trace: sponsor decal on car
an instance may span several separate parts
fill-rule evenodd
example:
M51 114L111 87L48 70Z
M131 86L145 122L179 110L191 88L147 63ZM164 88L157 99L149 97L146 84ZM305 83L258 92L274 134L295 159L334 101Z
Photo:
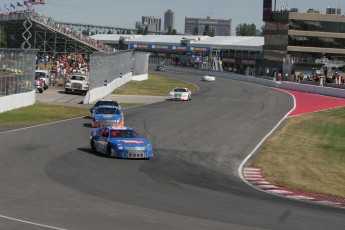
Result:
M144 142L140 140L119 140L119 142L122 142L128 144L144 144Z

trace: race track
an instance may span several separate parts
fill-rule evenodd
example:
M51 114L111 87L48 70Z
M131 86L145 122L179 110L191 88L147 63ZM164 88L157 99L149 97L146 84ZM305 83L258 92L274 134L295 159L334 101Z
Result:
M172 76L195 83L201 88L189 102L167 101L124 110L126 126L133 127L153 143L155 157L150 160L130 160L112 159L91 153L89 146L90 118L81 118L14 131L0 133L0 229L36 229L67 229L71 230L118 229L132 230L143 229L157 230L168 229L305 229L345 229L344 210L301 202L270 195L250 187L239 178L237 170L242 161L294 105L291 96L281 91L257 85L217 78L215 82L201 82L201 76L195 76L166 72L162 75Z

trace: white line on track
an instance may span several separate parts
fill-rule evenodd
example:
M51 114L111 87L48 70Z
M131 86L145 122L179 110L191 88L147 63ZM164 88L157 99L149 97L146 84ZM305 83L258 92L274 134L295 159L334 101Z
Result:
M83 118L86 116L82 116L80 117L73 118L62 120L56 121L48 123L41 124L32 126L30 126L22 128L10 130L2 132L0 132L0 134L4 134L14 132L28 129L42 126L47 125L54 124L67 121Z
M55 227L47 225L45 225L41 224L28 221L26 221L10 217L6 216L0 215L0 218L7 219L15 221L24 223L28 224L42 227L51 229L60 230L67 230L67 229Z
M283 92L287 93L292 96L292 97L294 101L294 105L292 109L284 116L270 132L264 137L252 151L243 161L240 165L238 169L238 174L242 181L249 185L250 186L260 191L264 191L266 190L262 190L254 186L245 179L242 172L243 172L243 168L246 163L254 154L258 149L271 134L275 131L288 116L296 107L296 98L291 93L284 91L278 90L281 92Z

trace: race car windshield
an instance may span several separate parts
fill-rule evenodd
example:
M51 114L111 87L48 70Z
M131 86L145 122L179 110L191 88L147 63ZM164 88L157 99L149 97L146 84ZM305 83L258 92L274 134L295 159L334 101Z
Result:
M98 114L120 114L119 110L115 108L98 108L95 113Z
M110 137L113 138L140 138L139 134L134 131L135 130L112 130L110 134Z
M175 91L173 92L187 92L187 90L183 88L178 88L173 90Z
M101 106L101 105L116 106L118 107L118 103L117 103L113 101L98 101L95 105L95 107Z

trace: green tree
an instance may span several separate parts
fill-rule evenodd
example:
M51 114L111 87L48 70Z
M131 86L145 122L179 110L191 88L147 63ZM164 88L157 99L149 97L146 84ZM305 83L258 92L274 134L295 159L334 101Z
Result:
M131 32L132 31L128 30L127 29L126 34L131 34Z
M7 41L6 36L7 38L6 33L4 27L5 26L0 25L0 48L6 48L7 46Z
M169 26L168 30L167 35L171 35L172 33L171 26Z
M235 30L236 32L236 36L257 36L256 29L256 27L254 23L252 24L248 24L245 23L237 25Z
M148 26L146 26L144 30L143 35L147 35L148 33Z
M110 30L108 30L107 34L112 34L112 31Z
M205 29L204 30L203 35L213 37L214 35L214 29L209 26L210 25L205 25Z
M261 26L261 36L264 36L265 32L265 25Z
M142 34L143 32L142 27L140 25L137 31L137 34Z
M173 29L171 33L173 35L177 35L177 33L176 29Z
M197 25L194 29L193 34L194 35L199 35L199 30Z

